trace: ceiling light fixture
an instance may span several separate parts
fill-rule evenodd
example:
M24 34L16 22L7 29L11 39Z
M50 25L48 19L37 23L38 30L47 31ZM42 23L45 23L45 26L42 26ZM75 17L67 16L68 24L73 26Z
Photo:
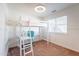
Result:
M41 13L46 11L46 8L43 6L36 6L35 9L36 12Z

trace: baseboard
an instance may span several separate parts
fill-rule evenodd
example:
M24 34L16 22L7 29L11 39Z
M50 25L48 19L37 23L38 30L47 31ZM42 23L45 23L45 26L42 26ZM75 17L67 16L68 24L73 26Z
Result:
M74 52L79 53L79 51L76 50L68 47L64 46L60 44L58 44L54 42L49 41L49 43L52 43L58 46L62 47L66 49ZM46 40L45 39L45 41L46 41Z

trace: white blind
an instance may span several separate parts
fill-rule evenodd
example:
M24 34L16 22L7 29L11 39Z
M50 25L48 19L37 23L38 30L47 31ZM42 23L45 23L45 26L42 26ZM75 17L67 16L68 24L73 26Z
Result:
M63 17L59 17L48 21L49 23L49 32L62 33L67 33L67 16L61 16Z

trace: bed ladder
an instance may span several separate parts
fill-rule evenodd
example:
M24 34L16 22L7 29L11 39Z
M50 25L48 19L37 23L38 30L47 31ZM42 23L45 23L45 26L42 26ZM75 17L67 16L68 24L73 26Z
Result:
M34 52L33 52L33 45L32 45L32 40L33 38L32 37L28 38L28 37L24 37L24 36L20 37L20 56L26 56L27 54L31 53L33 57L34 56ZM29 51L26 51L26 50L30 49ZM28 43L27 41L29 41ZM27 43L26 43L27 42Z

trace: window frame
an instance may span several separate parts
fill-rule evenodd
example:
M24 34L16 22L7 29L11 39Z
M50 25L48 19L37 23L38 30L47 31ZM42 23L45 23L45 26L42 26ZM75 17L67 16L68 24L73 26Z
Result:
M57 33L67 33L67 16L62 16L60 17L52 19L55 21L54 26L53 28L49 23L50 28L51 27L52 27L51 31L48 32ZM57 19L62 18L62 17L66 17L66 23L64 24L57 24ZM62 26L60 25L65 26L66 26L66 31L62 32L63 31L60 32L56 31L56 29L58 26ZM52 21L51 20L51 22L52 22ZM52 30L53 30L53 31L52 32Z

